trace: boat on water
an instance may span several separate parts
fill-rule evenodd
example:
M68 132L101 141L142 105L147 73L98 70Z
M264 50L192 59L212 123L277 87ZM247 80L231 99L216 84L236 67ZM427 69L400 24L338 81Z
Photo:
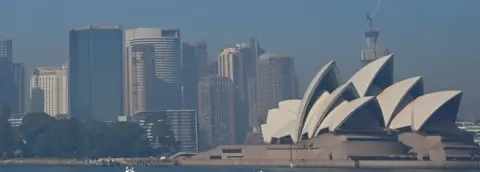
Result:
M131 168L127 167L125 168L125 172L135 172L134 167L129 167Z

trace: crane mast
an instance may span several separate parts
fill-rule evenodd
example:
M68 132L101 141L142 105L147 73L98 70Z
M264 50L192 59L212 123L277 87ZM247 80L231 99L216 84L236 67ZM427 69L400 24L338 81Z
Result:
M373 18L375 13L379 6L381 1L379 0L378 0L376 5L374 9L371 13L367 13L367 15L366 19L367 19L369 23L369 27L367 31L366 30L365 35L367 42L366 48L362 50L362 57L361 62L362 60L363 65L365 65L378 58L377 49L377 43L379 35L379 31L374 29L373 26Z

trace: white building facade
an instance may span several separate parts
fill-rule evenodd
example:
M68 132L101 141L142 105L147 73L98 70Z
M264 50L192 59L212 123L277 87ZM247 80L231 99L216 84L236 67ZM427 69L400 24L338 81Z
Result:
M125 31L124 85L125 103L125 115L129 116L144 111L174 109L181 109L181 86L182 82L181 73L181 54L180 29L148 28L136 28Z
M31 107L32 107L30 111L35 112L42 111L54 117L60 114L68 114L68 78L67 69L66 65L61 67L37 67L34 72L30 79L30 95Z

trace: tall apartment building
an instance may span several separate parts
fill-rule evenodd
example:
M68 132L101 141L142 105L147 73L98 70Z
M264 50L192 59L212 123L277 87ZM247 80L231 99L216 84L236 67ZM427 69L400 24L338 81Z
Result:
M118 26L86 26L72 29L69 34L69 64L68 68L69 72L69 108L71 116L81 120L95 119L101 121L113 121L123 114L123 30Z
M180 33L179 29L145 28L138 28L125 31L125 39L124 76L125 80L124 85L125 103L125 115L130 116L142 111L148 111L174 109L181 109L182 103L182 85L181 54ZM134 71L140 62L136 61L138 58L138 53L146 54L149 56L148 63L152 65L141 74ZM146 87L153 88L139 93L135 88L139 81L138 77L143 78L152 78L152 82L147 83L143 83ZM145 94L153 96L155 98L154 102L150 101L152 106L147 106L143 109L137 109L137 104L142 104L134 101L145 101L145 104L149 104L147 97L140 99L133 98L142 96L138 94ZM148 46L152 48L134 48L139 46Z
M257 119L255 122L257 125L265 123L266 118L268 110L278 107L278 103L283 100L296 99L299 97L298 92L298 83L294 67L294 60L290 57L287 56L269 53L261 55L257 63L257 106L258 110L257 115Z
M60 67L37 67L34 72L30 79L30 90L31 110L44 112L54 117L58 115L64 114L68 114L68 78L66 66Z
M199 126L201 139L200 146L201 150L205 150L219 145L236 144L235 130L236 126L235 115L234 88L233 83L228 77L218 76L211 75L213 76L206 76L201 78L198 85L198 98L199 102L198 106L199 122Z
M237 123L236 130L237 134L236 135L238 143L244 143L247 132L252 129L252 119L255 114L256 90L255 85L256 61L259 55L264 53L265 51L259 47L258 42L253 38L250 43L246 43L238 44L232 47L226 48L221 51L218 57L218 75L230 78L234 84L235 90L235 114Z
M188 43L183 43L182 48L182 68L183 74L182 79L183 77L182 96L182 109L197 109L198 105L198 83L199 77L208 75L208 57L207 46L206 42L190 42Z

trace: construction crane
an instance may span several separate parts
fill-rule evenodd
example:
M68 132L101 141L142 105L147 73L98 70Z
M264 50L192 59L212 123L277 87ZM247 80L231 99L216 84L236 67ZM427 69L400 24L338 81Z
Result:
M378 0L376 5L373 11L368 13L366 18L369 22L369 29L365 32L365 36L367 40L367 45L366 49L363 50L362 56L362 60L364 64L365 65L369 63L377 58L377 43L379 35L379 31L374 29L373 26L373 18L380 4L381 0Z

